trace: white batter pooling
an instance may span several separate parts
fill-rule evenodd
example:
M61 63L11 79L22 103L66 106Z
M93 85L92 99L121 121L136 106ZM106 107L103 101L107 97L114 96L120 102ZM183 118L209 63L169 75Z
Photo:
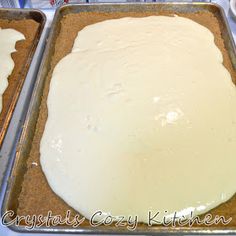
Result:
M15 49L15 45L17 41L25 39L24 35L21 33L13 29L1 29L0 27L0 113L2 109L2 96L8 85L8 81L7 79L10 74L11 74L14 67L14 62L11 56L11 53L16 51Z
M85 27L78 34L71 53L63 58L54 69L47 102L49 114L40 147L42 168L53 191L80 213L89 219L96 210L102 210L103 214L120 215L138 215L139 221L148 222L148 210L161 212L156 219L162 222L163 216L170 216L175 212L188 217L192 211L194 215L205 212L230 198L236 191L235 181L236 177L236 89L227 70L222 64L222 54L214 43L214 36L208 29L189 19L181 17L153 16L142 18L125 18L105 21Z

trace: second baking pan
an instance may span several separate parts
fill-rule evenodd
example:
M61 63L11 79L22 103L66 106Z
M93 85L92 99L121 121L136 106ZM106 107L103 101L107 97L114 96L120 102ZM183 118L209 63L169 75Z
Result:
M12 28L24 34L25 40L16 43L16 47L17 51L12 54L13 59L15 64L14 68L11 74L8 78L8 86L3 95L3 108L0 115L0 146L1 146L16 104L20 92L29 68L32 59L39 40L46 21L45 15L40 11L36 10L14 9L0 9L0 28Z
M136 4L100 4L68 5L57 10L52 26L46 49L35 86L32 99L21 137L5 196L2 214L10 211L13 213L4 219L10 223L15 217L24 215L31 217L40 215L45 216L51 211L53 215L66 216L69 209L71 221L77 213L52 192L41 169L39 159L39 146L47 115L46 101L50 82L51 74L56 63L70 51L78 31L87 25L104 20L118 18L126 16L171 15L175 14L193 19L209 28L214 34L218 45L223 52L225 61L235 83L236 60L235 48L231 34L223 11L218 5L206 3L162 3ZM144 224L139 224L133 231L125 227L117 227L113 225L94 227L87 221L76 227L67 224L62 224L48 227L44 224L40 227L33 227L32 231L37 232L83 233L134 234L185 233L189 234L202 233L236 233L236 197L233 197L230 201L210 211L212 215L223 215L227 218L233 216L233 220L226 226L221 224L208 226L204 225L194 225L191 227L170 227L156 226L150 227ZM17 225L13 224L9 226L14 230L26 232L26 222L22 221Z

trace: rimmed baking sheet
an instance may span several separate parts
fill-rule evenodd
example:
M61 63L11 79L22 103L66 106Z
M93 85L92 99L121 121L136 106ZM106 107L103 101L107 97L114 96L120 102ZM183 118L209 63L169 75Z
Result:
M11 218L5 219L9 221L17 215L34 215L44 214L52 209L54 215L63 212L64 217L66 214L66 210L70 210L72 218L77 213L52 192L41 170L39 160L39 145L45 122L47 115L46 103L47 93L49 88L51 73L56 63L70 51L73 44L73 39L76 35L78 30L85 26L102 20L127 16L164 15L171 15L175 14L191 18L210 28L211 21L214 22L215 30L213 29L217 43L224 55L224 62L230 71L235 82L236 61L235 47L232 36L222 9L218 5L206 3L142 3L136 4L96 4L68 5L60 8L56 13L36 83L33 96L22 133L8 185L2 213L4 213L8 210L12 210L14 214ZM172 227L154 226L150 227L144 224L139 224L134 231L131 230L126 227L117 227L113 224L108 226L93 227L88 221L75 228L64 224L51 227L42 226L38 228L33 228L33 232L80 233L137 234L182 233L190 234L203 233L223 233L236 232L236 198L234 197L229 201L210 212L214 215L218 214L235 217L235 220L226 226L222 225L183 227ZM26 232L24 221L19 226L13 225L9 226L14 230ZM68 20L67 25L64 25L66 19ZM76 30L73 31L74 26Z
M35 51L43 29L46 21L46 17L42 12L38 10L28 9L8 9L0 8L0 28L13 28L24 34L26 39L21 42L17 42L16 46L17 52L13 53L12 55L15 65L11 75L8 77L8 81L9 85L3 95L3 108L0 115L0 146L1 146L7 130L9 124L20 93L29 68Z

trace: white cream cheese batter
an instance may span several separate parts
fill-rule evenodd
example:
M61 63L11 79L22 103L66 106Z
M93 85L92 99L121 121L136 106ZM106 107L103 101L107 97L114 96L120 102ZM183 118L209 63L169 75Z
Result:
M11 53L15 52L15 45L17 41L25 39L24 35L21 33L13 29L1 29L0 27L0 113L2 109L2 96L8 85L8 81L7 79L10 74L11 74L14 67L14 62L11 56Z
M175 212L179 215L188 217L192 211L194 215L206 212L230 198L236 190L236 89L227 70L222 64L222 54L214 43L214 36L208 29L189 19L181 17L153 16L142 18L125 18L105 21L85 27L78 34L71 53L63 58L54 69L48 97L48 117L40 148L42 168L53 191L75 209L89 219L96 210L102 210L103 214L122 215L138 215L139 221L148 222L148 210L155 212L160 211L158 218L161 222L164 215L169 217Z

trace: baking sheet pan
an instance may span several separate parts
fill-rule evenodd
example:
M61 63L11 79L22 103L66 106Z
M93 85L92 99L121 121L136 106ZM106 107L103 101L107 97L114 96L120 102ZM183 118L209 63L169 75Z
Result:
M26 62L22 65L21 72L18 78L17 77L16 87L15 91L12 92L10 100L10 105L6 113L4 114L2 127L0 131L0 147L3 141L12 116L22 87L29 68L40 37L46 21L46 17L43 12L39 11L40 10L28 9L14 9L0 8L0 19L12 21L10 20L16 20L30 19L35 21L39 23L39 26L38 31L32 43Z
M133 3L131 4L93 4L71 5L64 6L57 10L42 61L33 94L29 109L15 157L15 161L9 179L2 210L2 214L10 209L16 211L18 204L18 197L21 190L21 186L25 172L27 167L26 162L30 151L33 138L38 117L40 104L47 75L50 69L50 62L52 57L57 36L60 30L60 21L62 17L70 13L89 12L160 12L162 11L171 12L175 14L184 13L211 12L219 21L223 40L226 48L229 53L230 59L234 70L236 70L236 54L235 47L232 36L223 11L219 6L211 3L140 3L142 4ZM126 234L171 234L215 234L236 233L236 227L226 227L224 226L215 228L215 226L190 228L188 227L169 227L155 226L149 227L143 224L141 224L135 231L131 231L124 227L117 228L114 225L97 227L87 226L82 226L77 228L73 228L68 226L42 227L32 229L33 232L76 233L93 233L97 234L102 233L113 234L117 234L121 233ZM23 224L19 226L11 225L10 228L17 231L26 232L25 226Z

